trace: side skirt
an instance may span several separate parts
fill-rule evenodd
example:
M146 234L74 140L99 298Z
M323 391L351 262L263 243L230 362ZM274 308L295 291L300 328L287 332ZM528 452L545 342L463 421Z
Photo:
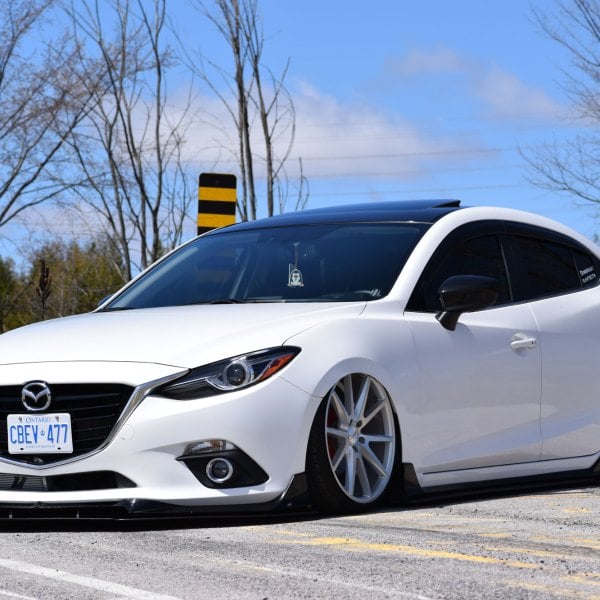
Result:
M414 504L445 501L467 500L483 496L511 495L517 493L565 488L595 486L600 485L600 458L591 468L529 476L524 476L455 484L423 487L419 484L418 479L414 466L410 463L403 463L403 492L397 497L399 504Z

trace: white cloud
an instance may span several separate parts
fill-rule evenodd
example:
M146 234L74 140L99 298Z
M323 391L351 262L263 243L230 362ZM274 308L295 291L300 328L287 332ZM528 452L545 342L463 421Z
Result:
M399 114L390 114L375 106L367 105L346 104L328 95L323 94L311 86L304 84L296 98L297 122L297 136L293 155L303 157L307 176L330 177L341 176L345 177L360 176L374 177L393 176L398 179L411 178L411 173L419 168L435 154L455 144L446 139L432 139L423 134L416 126Z
M410 77L420 75L462 72L469 69L469 64L457 53L453 50L448 48L438 48L430 50L413 49L405 55L400 57L391 57L386 62L385 69L387 73L397 77Z
M554 118L565 110L540 89L529 85L519 79L515 75L498 68L494 68L489 71L481 73L478 77L474 78L473 87L479 98L484 101L488 109L496 116L504 117L530 115L535 118Z
M309 178L362 177L412 179L415 172L434 159L439 161L446 150L466 149L465 142L437 135L432 137L423 133L412 123L397 113L391 114L376 106L344 103L306 83L298 83L293 95L296 115L296 133L293 149L286 163L288 176L295 179L299 174L299 159L302 158L303 174ZM211 117L191 124L186 136L186 161L205 170L237 170L235 156L237 137L230 116L219 102L206 98L201 103ZM286 151L289 140L289 131L281 136L275 149L280 157ZM254 138L255 160L260 164L263 146L257 133Z
M388 87L401 85L403 90L414 89L406 86L415 85L416 95L423 93L422 82L427 81L427 90L436 89L440 94L446 89L452 89L454 94L463 97L464 105L468 106L470 101L475 100L483 105L483 113L493 117L510 117L519 118L525 115L541 119L556 118L558 114L565 112L565 108L552 99L547 92L524 81L514 74L502 68L466 57L449 48L435 48L425 50L413 49L404 55L387 59L379 81Z
M292 151L285 164L290 181L299 177L299 159L302 159L303 174L310 179L357 178L377 180L385 178L400 181L413 181L440 168L457 168L491 155L486 133L489 123L481 120L482 115L492 119L527 118L549 119L557 116L561 109L543 90L527 84L509 72L470 61L451 50L441 48L430 51L413 51L404 57L386 64L386 73L395 68L397 76L427 75L424 88L414 89L403 84L401 105L407 113L383 109L372 95L370 103L344 101L320 90L306 82L295 82L292 91L296 114L296 134ZM238 172L237 156L238 140L232 119L220 100L204 95L199 98L200 118L190 123L186 136L184 160L197 172L208 171ZM426 96L420 97L418 91L436 95L435 100L443 99L443 93L452 94L451 110L459 110L464 118L472 119L473 123L468 125L469 136L451 132L444 125L447 112L437 112L428 119L411 120L407 115L412 108L428 101ZM263 144L258 131L253 138L256 172L262 174ZM275 148L279 158L286 152L289 141L289 130L281 134ZM445 86L437 81L441 76L448 85L447 77L458 78L457 84ZM465 109L473 112L471 118L464 114Z

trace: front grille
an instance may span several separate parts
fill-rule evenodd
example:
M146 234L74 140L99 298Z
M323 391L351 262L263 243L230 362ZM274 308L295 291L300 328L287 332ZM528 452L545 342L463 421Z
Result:
M21 394L22 386L10 386L0 387L0 456L16 461L38 465L50 464L88 453L98 448L106 441L128 401L133 391L132 387L120 384L50 384L52 395L52 404L45 412L70 414L73 434L73 454L12 455L8 453L8 436L6 420L8 414L28 414L21 402Z

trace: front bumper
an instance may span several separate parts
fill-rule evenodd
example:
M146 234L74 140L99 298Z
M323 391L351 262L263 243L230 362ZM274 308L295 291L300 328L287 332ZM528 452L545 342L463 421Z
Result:
M14 518L18 515L57 515L62 512L73 518L114 513L118 516L199 514L217 512L242 512L273 509L285 505L288 495L301 497L296 476L304 471L307 439L319 401L279 377L242 391L222 394L198 400L171 400L151 395L145 398L119 427L109 444L99 452L53 465L38 466L0 459L0 517ZM236 448L265 474L257 484L250 485L241 477L239 487L204 485L195 465L203 459L181 460L190 446L206 440L225 440Z

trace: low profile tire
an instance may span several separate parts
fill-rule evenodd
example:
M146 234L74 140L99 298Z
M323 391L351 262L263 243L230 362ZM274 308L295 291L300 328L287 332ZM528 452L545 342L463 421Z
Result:
M389 395L380 383L366 374L351 374L338 381L323 400L318 410L310 433L307 457L307 476L313 502L320 510L332 512L354 512L374 506L383 498L389 486L395 469L397 440L395 420Z

